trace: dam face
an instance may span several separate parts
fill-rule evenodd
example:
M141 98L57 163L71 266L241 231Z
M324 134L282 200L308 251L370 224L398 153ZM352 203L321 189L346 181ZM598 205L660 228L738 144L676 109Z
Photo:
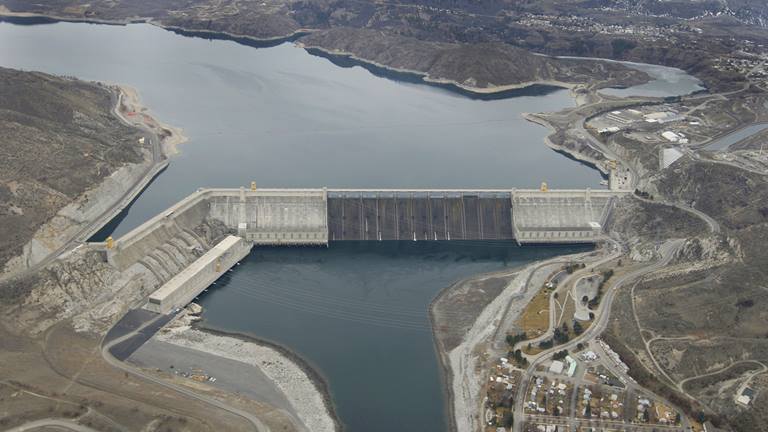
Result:
M262 245L325 245L333 241L392 241L514 240L520 243L595 243L603 237L602 229L617 198L629 192L602 190L446 190L256 189L200 189L173 206L117 240L91 246L104 248L109 262L122 271L145 274L150 284L159 288L149 309L163 313L187 303L250 251L251 247ZM231 244L217 253L214 249L226 237Z
M335 191L328 194L328 237L330 241L364 240L514 240L512 226L511 192L460 192L438 191Z

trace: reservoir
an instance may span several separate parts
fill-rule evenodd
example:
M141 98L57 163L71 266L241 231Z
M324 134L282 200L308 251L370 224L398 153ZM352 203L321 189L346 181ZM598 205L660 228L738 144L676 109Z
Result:
M66 23L26 26L0 23L0 66L39 71L136 87L154 117L182 129L190 139L171 163L114 225L114 236L120 236L200 187L237 187L254 181L264 187L435 188L492 188L537 187L544 180L553 188L600 188L598 173L547 148L542 142L548 131L521 118L523 112L556 111L574 104L567 91L554 88L520 92L516 97L492 101L475 100L438 88L377 77L360 67L341 68L289 43L258 49L227 41L185 37L145 24L114 26ZM350 432L409 431L440 432L446 429L445 399L427 313L432 298L455 281L481 273L510 268L548 257L588 250L585 246L519 248L512 243L476 242L406 242L334 243L328 248L258 248L201 299L207 326L245 333L280 344L298 353L326 379L339 417Z

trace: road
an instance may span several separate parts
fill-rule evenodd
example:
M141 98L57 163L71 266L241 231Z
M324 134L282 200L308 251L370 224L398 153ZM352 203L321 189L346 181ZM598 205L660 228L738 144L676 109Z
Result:
M195 392L183 386L177 385L147 373L126 363L120 361L110 354L110 348L131 337L163 317L161 314L157 317L143 324L134 330L101 346L101 354L105 361L112 366L141 379L157 384L184 395L223 410L240 417L251 423L254 429L258 432L269 432L270 430L263 422L254 415L244 410L239 409L219 400Z
M614 239L607 239L611 246L608 246L608 255L588 264L586 268L582 270L574 272L568 276L560 283L558 287L566 287L575 280L581 277L586 273L590 273L592 269L618 258L623 254L621 246ZM554 297L554 293L560 290L555 289L549 299L549 309L550 313L549 322L549 329L541 335L535 338L523 341L516 345L513 350L518 348L522 349L522 346L531 343L535 345L536 343L550 338L558 324L559 319L557 317L555 305L557 300ZM536 358L535 356L524 355L529 361ZM564 296L563 299L563 310L565 307L565 302L569 300Z
M607 327L613 300L619 288L628 282L660 269L667 265L672 259L684 242L683 240L672 240L662 245L659 249L660 259L655 263L616 278L611 286L606 292L595 313L595 320L590 327L579 336L566 343L544 351L534 356L529 356L530 364L522 379L516 395L514 409L514 416L517 420L512 430L518 432L522 431L522 419L526 418L524 412L524 404L526 393L533 371L550 357L552 353L565 349L572 350L580 343L592 340L599 336ZM687 418L683 427L687 428Z
M711 233L716 234L722 232L718 222L705 213L691 206L686 206L675 202L662 200L652 200L635 195L634 196L635 198L648 203L655 204L660 204L674 207L689 213L705 221L709 227Z
M122 93L116 96L112 94L113 105L112 114L116 116L124 125L142 130L145 140L149 140L152 156L152 164L147 167L140 180L133 185L105 211L95 219L86 223L79 231L66 242L38 262L31 265L26 269L0 276L0 283L18 279L34 273L48 265L65 252L73 249L83 242L87 241L92 235L111 220L121 211L127 207L132 201L149 183L158 174L167 166L168 162L164 158L161 148L161 141L158 135L149 128L139 123L131 122L120 114L119 109L122 99Z
M39 430L42 431L61 430L79 432L98 432L97 430L80 424L70 419L56 418L49 418L32 421L16 427L6 430L6 432L23 432Z

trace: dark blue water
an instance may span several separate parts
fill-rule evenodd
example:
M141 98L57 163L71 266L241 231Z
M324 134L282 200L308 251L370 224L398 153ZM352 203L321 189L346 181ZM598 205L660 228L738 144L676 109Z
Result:
M128 85L138 89L144 102L161 121L182 128L191 140L182 146L168 169L145 191L113 233L118 237L200 187L237 187L255 181L262 187L348 187L352 188L403 187L417 188L536 187L544 180L552 187L599 187L600 177L596 171L568 160L542 144L548 130L524 120L520 113L558 110L574 104L567 90L494 101L474 100L442 89L377 77L361 67L341 68L290 43L258 49L227 41L185 37L150 25L111 26L69 23L29 26L0 23L0 66L42 71Z
M599 187L599 173L551 151L542 143L547 130L523 120L520 113L559 110L574 103L565 89L490 101L473 99L438 88L378 77L361 67L342 67L288 44L258 49L227 41L184 37L149 25L111 26L64 23L41 26L20 26L0 22L0 66L28 69L134 86L159 120L183 128L189 139L167 169L112 226L118 237L199 187L235 187L255 181L261 186L288 187L417 188L536 187L543 181L556 188ZM299 353L327 379L338 413L351 432L400 431L440 432L446 430L445 400L426 310L436 294L453 282L480 273L508 268L561 254L584 251L585 247L518 247L512 243L464 242L458 243L388 242L335 244L326 249L258 249L202 299L207 322L212 326L252 334L281 344Z
M271 248L256 250L202 298L206 322L215 327L246 332L287 346L309 361L327 379L339 416L350 431L371 432L411 431L441 432L446 430L447 421L442 383L427 312L429 303L439 291L458 280L482 273L500 270L563 254L585 251L587 246L539 247L519 247L507 242L408 242L333 243L329 248L303 249Z

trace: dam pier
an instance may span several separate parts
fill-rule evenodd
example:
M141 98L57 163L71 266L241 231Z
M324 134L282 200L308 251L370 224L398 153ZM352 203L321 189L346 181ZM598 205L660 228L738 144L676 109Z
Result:
M541 244L596 243L603 237L603 228L617 199L630 192L609 190L548 190L544 184L541 189L379 189L261 189L252 184L251 188L199 189L168 209L121 237L89 245L104 252L105 259L121 271L144 275L150 285L157 286L144 308L163 315L186 305L241 259L255 246L326 246L331 242L356 241L457 241L508 240L523 244Z

